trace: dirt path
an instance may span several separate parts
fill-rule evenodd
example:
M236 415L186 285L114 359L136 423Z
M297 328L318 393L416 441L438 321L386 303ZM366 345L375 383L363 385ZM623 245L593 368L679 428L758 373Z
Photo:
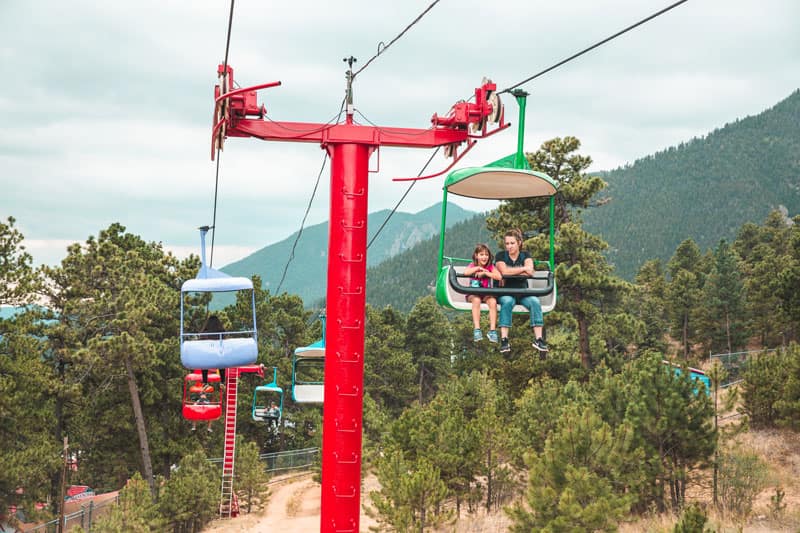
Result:
M320 503L321 489L319 484L312 479L312 474L308 474L299 476L295 475L275 479L270 485L270 497L266 508L256 513L242 514L233 520L216 520L203 530L204 532L241 531L260 533L283 531L295 533L310 533L320 531ZM367 533L370 525L375 525L375 521L365 515L362 510L360 521L360 530ZM362 504L368 497L366 493L362 493Z

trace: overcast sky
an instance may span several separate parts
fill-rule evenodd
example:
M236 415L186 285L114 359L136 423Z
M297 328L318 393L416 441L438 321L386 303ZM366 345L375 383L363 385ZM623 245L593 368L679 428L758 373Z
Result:
M159 241L182 257L198 248L198 226L212 222L215 168L209 156L216 65L223 61L230 3L226 0L181 2L167 1L0 0L0 61L4 75L0 101L0 219L13 215L37 264L60 262L70 242L82 241L116 221L147 240ZM671 11L528 84L526 151L555 136L577 135L595 170L612 169L770 107L800 87L800 2L796 0L691 0ZM492 78L502 90L667 6L674 0L536 0L502 1L443 0L359 75L354 86L356 108L369 120L383 126L428 128L432 113L445 114L456 101L469 97L484 76ZM354 55L362 66L376 51L379 41L387 43L429 5L431 0L339 0L335 2L239 0L235 6L228 60L241 87L280 79L283 86L259 92L272 120L326 122L337 114L345 89L343 57ZM238 138L228 140L221 161L214 263L221 266L286 237L298 229L324 155L317 145L267 142ZM408 186L390 178L417 175L431 152L419 149L382 149L379 173L370 175L370 212L393 207ZM510 129L478 145L463 161L465 167L490 162L516 150L515 130ZM417 184L399 209L414 213L440 200L442 177ZM327 220L329 174L326 167L307 225ZM516 122L516 104L506 97L507 117ZM439 155L428 170L441 170L448 162ZM462 203L475 210L489 206Z

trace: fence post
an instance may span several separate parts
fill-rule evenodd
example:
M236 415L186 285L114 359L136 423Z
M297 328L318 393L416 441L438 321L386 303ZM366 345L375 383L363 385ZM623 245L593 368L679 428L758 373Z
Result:
M94 501L90 500L89 504L88 515L88 523L86 529L87 533L91 531L93 513L94 505Z

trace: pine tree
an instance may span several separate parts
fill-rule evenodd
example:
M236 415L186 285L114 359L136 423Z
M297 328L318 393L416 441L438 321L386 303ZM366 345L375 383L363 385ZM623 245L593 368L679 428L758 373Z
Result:
M112 506L108 515L102 516L91 524L91 531L102 533L147 533L164 530L164 520L159 512L158 506L154 501L147 484L137 472L120 491L117 505Z
M37 515L33 502L46 500L57 485L60 474L61 438L54 438L52 428L55 423L53 395L56 385L51 369L43 362L48 353L42 330L43 308L32 306L8 320L0 319L0 421L0 465L0 509L8 509L11 504L23 508L30 518ZM6 223L0 222L0 306L11 305L20 306L32 303L41 289L41 280L38 273L31 267L32 257L25 250L23 234L15 228L15 219L9 216Z
M673 337L680 340L683 358L689 358L695 338L697 308L701 301L704 276L702 271L700 250L692 239L688 239L680 243L668 264L668 270L670 278L666 292L666 296L671 332Z
M542 453L529 455L529 483L526 500L527 508L519 503L507 511L514 521L511 531L522 532L543 530L557 532L580 531L614 531L617 523L628 511L634 496L623 489L628 483L623 472L625 463L631 459L628 432L625 428L615 431L591 409L572 405L566 411L552 435L548 438Z
M31 519L36 516L35 503L47 500L52 488L51 481L57 484L60 480L62 458L60 454L62 445L54 437L52 429L55 423L54 404L52 392L56 385L51 371L42 359L47 345L36 333L36 313L25 313L12 320L0 320L0 443L0 465L0 509L7 509L13 505L25 510L27 517Z
M450 373L451 341L451 326L431 295L419 299L407 317L405 337L405 349L411 353L416 368L418 401L422 403L430 399L436 391L437 382L445 378Z
M796 216L790 229L789 248L785 263L777 276L778 280L778 288L782 308L791 320L791 329L787 335L788 339L797 339L800 334L800 293L797 289L800 285L800 216Z
M408 409L391 425L389 433L384 439L384 445L401 451L407 460L417 462L424 459L433 466L450 494L456 498L457 513L460 511L460 504L470 493L475 479L482 467L483 453L481 446L482 432L478 422L478 413L484 402L483 387L478 376L448 380L433 399L425 405Z
M24 235L14 227L16 220L9 216L6 223L0 222L0 306L7 305L23 305L32 302L36 295L36 291L40 284L38 276L32 267L32 256L25 251L24 240Z
M764 428L777 427L781 420L780 406L788 407L789 405L800 401L800 390L795 373L800 366L797 361L800 357L800 351L794 346L787 350L779 350L773 354L767 353L748 358L746 368L743 374L743 382L741 386L741 395L743 403L742 410L748 416L751 427L756 428ZM794 394L787 394L787 388L794 390Z
M691 482L687 474L694 466L703 465L709 460L715 448L716 432L713 423L713 407L707 395L698 391L698 386L687 370L678 375L671 367L662 363L660 354L651 353L633 361L618 378L617 383L625 392L628 402L617 407L624 412L624 421L634 429L634 444L646 454L640 465L641 472L646 476L647 484L640 495L640 507L646 508L650 503L654 503L662 510L668 507L677 508L684 503L687 484Z
M418 371L411 354L405 347L405 318L390 307L378 311L367 305L366 314L365 348L364 389L377 403L391 415L397 416L418 397Z
M599 324L607 310L606 305L617 297L617 293L626 288L626 284L610 274L612 270L603 254L608 246L602 239L585 231L581 222L581 211L589 207L596 194L606 186L600 178L586 175L585 171L591 163L591 158L574 154L580 147L580 142L575 136L547 140L537 152L525 154L532 169L546 173L560 184L555 204L556 238L556 275L559 295L558 310L547 323L548 327L559 321L557 317L564 313L572 316L577 326L578 347L584 368L591 368L594 363L592 351L596 349L591 340L590 324ZM509 228L520 228L523 232L544 231L524 240L524 248L537 260L548 259L549 237L542 228L548 228L549 204L547 198L505 200L487 219L487 226L499 243ZM565 326L573 321L563 320Z
M101 486L132 475L131 465L140 465L145 479L155 495L153 451L158 455L157 464L164 472L178 456L166 442L161 450L151 450L147 427L166 434L176 431L180 423L180 387L164 387L164 376L182 375L177 348L179 289L181 280L193 276L196 259L180 262L156 243L147 243L118 224L113 224L96 237L90 237L84 245L72 244L61 266L44 269L49 279L48 296L59 320L46 331L52 350L52 364L60 382L56 395L56 438L66 431L85 458L85 472ZM134 420L135 438L131 434L130 419ZM119 397L128 398L129 402L120 402Z
M521 396L514 401L514 411L510 429L514 463L518 467L524 467L524 455L534 452L539 453L543 451L547 437L554 431L565 409L572 405L589 405L589 398L578 383L572 381L565 385L555 380L545 377L530 385Z
M258 446L253 442L246 442L242 435L237 435L236 452L236 482L234 487L239 498L240 506L250 513L253 508L260 509L266 504L268 491L266 485L269 480L269 476L266 472L264 462L260 460Z
M183 524L190 525L193 530L200 527L217 515L219 507L219 484L220 474L218 469L209 462L204 452L201 450L185 456L160 491L158 503L161 514L173 524Z
M762 227L752 223L746 223L741 227L733 244L733 248L741 260L740 267L745 292L747 296L745 302L752 332L757 334L763 347L772 347L786 343L791 336L792 324L782 300L781 275L792 262L790 250L790 238L791 226L780 211L774 210L767 217Z
M714 252L714 262L703 288L703 302L700 320L701 331L711 351L732 353L741 349L745 346L749 334L744 303L745 296L744 289L737 263L738 258L726 241L722 240Z
M644 326L644 335L638 346L640 350L652 349L662 351L666 351L667 313L667 285L663 269L659 259L646 262L640 269L636 278L636 289L630 301L630 305L635 311L638 318Z
M390 530L404 532L421 531L448 522L451 514L440 508L447 494L447 489L436 468L424 458L420 458L413 462L405 460L401 451L390 451L378 460L376 475L381 484L381 490L370 492L370 499L377 513L372 513L379 522L381 530Z

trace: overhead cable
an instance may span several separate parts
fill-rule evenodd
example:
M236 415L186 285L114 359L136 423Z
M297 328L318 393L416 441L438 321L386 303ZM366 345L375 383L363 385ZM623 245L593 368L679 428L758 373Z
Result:
M369 66L372 61L373 61L384 52L393 44L398 40L437 4L441 0L435 0L408 25L391 41L386 45L382 47L383 42L379 43L377 53L373 56L359 69L352 75L352 79L355 79L355 77Z
M305 222L309 213L326 163L328 159L328 154L326 152L313 189L312 193L307 206L297 235L293 243L289 257L284 267L282 275L274 294L278 295L286 276L290 264L294 257L295 250L303 231Z
M414 186L417 182L416 180L411 182L411 183L404 194L397 203L367 245L367 250L371 246L396 211ZM419 172L418 177L423 174L441 147L437 147L428 160Z
M216 217L219 179L220 157L220 147L217 147L216 162L215 185L212 224L211 226L212 232L209 267L213 266L214 246L214 241L216 230ZM223 67L223 80L227 79L227 67L231 34L233 13L234 9L234 0L231 0L227 32L225 52ZM223 84L220 90L225 90L227 84Z
M497 93L500 94L507 93L516 88L555 69L564 64L610 41L635 28L659 16L688 1L689 0L680 0L661 10L612 35L569 57L544 70L537 73Z

